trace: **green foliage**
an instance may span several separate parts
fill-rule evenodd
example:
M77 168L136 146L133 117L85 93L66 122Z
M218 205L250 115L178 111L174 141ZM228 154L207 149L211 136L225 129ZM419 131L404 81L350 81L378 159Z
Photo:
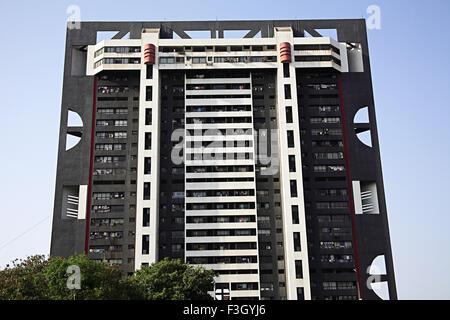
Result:
M84 255L75 255L67 259L56 257L50 259L49 266L45 269L45 274L48 285L48 295L50 299L59 300L66 300L70 299L83 300L88 299L90 300L106 298L111 294L111 288L117 285L121 278L120 269L116 270L102 262L90 260ZM75 289L69 290L67 286L67 281L70 275L66 274L68 268L73 265L80 267L81 283L81 289Z
M203 268L195 268L178 260L164 260L153 264L149 267L144 267L133 276L123 277L120 266L112 266L104 262L90 260L84 255L75 255L67 259L56 257L48 259L41 255L28 257L24 260L15 260L12 266L7 266L4 270L0 270L0 300L40 300L44 299L61 300L125 300L148 299L153 300L157 299L178 300L186 299L195 300L212 299L206 292L213 290L213 271L208 271ZM67 272L69 266L79 266L81 281L80 289L68 289L67 283L70 276Z
M167 258L148 267L143 267L135 273L135 280L140 288L145 299L152 300L207 300L213 298L206 292L213 290L214 284L213 277L214 275L213 271L202 268L195 268L178 260L169 260Z
M47 284L45 278L44 271L48 264L48 260L42 255L36 255L23 260L19 260L17 259L12 262L12 266L8 265L5 269L0 271L0 300L37 300L46 299Z

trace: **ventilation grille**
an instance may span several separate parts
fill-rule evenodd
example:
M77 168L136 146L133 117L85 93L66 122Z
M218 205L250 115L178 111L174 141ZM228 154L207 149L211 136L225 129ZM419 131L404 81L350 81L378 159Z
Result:
M67 197L67 204L66 217L69 218L77 219L78 218L78 214L79 196L69 195Z
M353 186L354 196L355 214L380 214L378 199L377 190L377 184L373 181L353 181L352 184Z
M363 191L361 192L362 208L363 213L370 213L374 211L374 205L372 201L373 195L372 191L368 190L369 191Z

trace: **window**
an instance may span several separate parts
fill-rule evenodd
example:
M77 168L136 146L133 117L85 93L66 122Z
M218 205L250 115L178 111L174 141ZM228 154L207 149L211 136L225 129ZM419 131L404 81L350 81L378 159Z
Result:
M291 196L292 198L296 198L298 196L297 187L297 181L295 180L291 180L290 183L290 190Z
M313 140L312 142L312 146L317 147L343 147L343 141L341 140Z
M300 260L295 260L295 266L296 278L299 279L303 279L303 278L302 261Z
M287 131L287 138L288 148L294 148L295 144L294 146L294 132L292 130L288 130L290 131Z
M290 64L286 63L284 64L283 65L283 74L284 78L289 78L290 76L290 72L289 68Z
M344 282L323 282L323 289L326 290L347 290L356 289L356 283L351 281L348 281Z
M122 205L94 205L93 207L92 205L92 210L96 213L104 214L105 213L115 212L119 212L123 211L124 206Z
M231 289L234 290L258 290L258 283L254 282L256 283L231 283Z
M115 108L115 113L118 114L128 114L128 109L126 108L117 108L116 110Z
M273 283L261 283L261 289L259 290L264 291L273 291L274 288Z
M143 227L149 227L150 225L150 208L143 208Z
M348 202L317 202L316 204L316 208L319 209L347 209L348 207Z
M139 59L141 58L106 58L102 60L104 64L139 64L141 60Z
M153 75L153 65L147 65L146 74L146 79L152 79Z
M307 51L319 50L324 51L331 50L336 53L339 54L340 54L340 49L337 48L332 45L326 44L321 44L317 45L294 45L294 50Z
M337 196L344 197L348 195L347 189L321 189L317 191L317 194L320 196L331 196L335 197Z
M144 160L144 174L151 174L151 157L145 157Z
M344 282L338 282L337 285L338 290L349 290L356 289L356 283L351 281L348 281Z
M147 86L146 89L146 101L152 101L152 86Z
M311 130L311 134L314 136L329 136L327 135L334 136L341 136L342 134L342 129L334 129L323 128L319 129L313 129Z
M113 138L118 139L122 139L127 138L127 132L96 132L96 136L99 138L104 138L109 139Z
M115 109L111 108L98 108L97 111L98 113L105 114L113 114L115 113Z
M300 233L301 232L294 232L293 235L294 247L294 251L298 252L301 251Z
M172 239L183 239L185 235L184 232L185 231L172 231L171 234Z
M301 61L305 62L316 61L332 61L337 64L340 65L341 65L341 61L338 59L332 56L296 56L295 59L295 61ZM314 89L316 88L312 88L310 89Z
M182 217L175 217L173 220L174 223L177 224L184 224L184 218Z
M315 111L322 112L339 112L340 110L339 106L335 105L325 105L323 106L311 106L311 108Z
M143 235L142 238L142 254L145 255L149 254L149 235Z
M172 244L171 249L172 252L175 253L181 253L184 249L183 245L181 244Z
M291 106L287 106L286 109L286 122L289 123L293 123L292 107ZM286 65L285 63L284 65Z
M348 202L330 202L330 207L333 209L344 209L348 208Z
M338 87L337 86L336 84L309 84L308 83L307 88L315 90L334 90Z
M171 64L175 63L175 59L172 57L160 57L160 64Z
M292 213L292 224L299 224L299 214L298 207L297 205L293 205L291 209Z
M340 117L312 117L310 120L311 124L324 123L329 123L331 124L340 123Z
M127 138L127 132L114 132L114 138L118 138L118 139L122 138L123 139Z
M104 53L100 50L104 50L104 52L113 53L134 53L141 52L141 48L132 46L131 47L127 46L121 46L113 47L109 46L99 50L96 52L102 52L97 55Z
M90 232L90 239L94 240L97 239L106 239L104 240L113 239L118 239L122 238L123 234L123 232L106 232L96 231L94 232Z
M337 285L336 282L323 282L323 289L326 290L335 290L337 289Z
M95 162L98 163L114 163L121 162L125 161L125 156L96 156L95 158Z
M297 300L305 300L304 295L304 289L300 287L298 287L297 290Z
M353 262L353 256L351 255L322 255L321 258L321 262L330 263L349 263Z
M172 195L172 199L183 199L185 197L185 193L181 191L175 191L177 192L173 192Z
M344 157L344 153L342 152L331 152L329 153L314 153L314 159L326 159L330 160L343 159Z
M296 172L295 155L289 155L289 172Z
M206 58L204 57L192 57L192 63L206 63Z
M341 172L345 171L345 167L342 165L331 165L325 166L327 165L323 165L319 166L314 166L314 172Z
M326 166L314 166L314 172L326 172Z
M331 241L321 241L320 244L320 248L323 249L351 249L352 247L352 242L350 241L337 242Z
M285 99L291 99L291 86L289 84L285 84L287 85L284 85L285 97Z
M103 60L100 60L94 63L94 68L97 68L103 64Z
M114 126L127 126L127 120L115 120L114 122Z
M150 193L151 195L150 190L151 190L150 187L150 182L144 182L143 199L146 200L150 200Z
M270 217L268 216L258 216L257 219L258 222L264 222L269 223L270 221Z
M145 150L151 150L152 143L151 139L152 141L152 136L151 132L146 132L145 135Z
M112 123L109 123L112 121L104 120L97 120L96 122L96 126L108 126Z
M105 48L102 48L98 50L94 53L94 57L98 57L98 56L103 54L105 50Z
M146 108L145 115L145 125L152 125L152 109L150 108Z

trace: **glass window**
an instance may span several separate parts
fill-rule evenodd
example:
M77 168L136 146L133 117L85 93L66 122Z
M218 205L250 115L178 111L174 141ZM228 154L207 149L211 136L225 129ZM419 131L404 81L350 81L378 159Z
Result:
M287 131L287 138L288 148L293 148L295 147L294 142L294 132L292 130L288 130L290 131Z
M289 172L296 172L296 166L295 159L295 155L289 155Z
M297 186L297 181L295 180L291 180L290 183L290 189L291 197L294 198L298 197Z
M297 205L293 205L291 209L292 211L292 223L295 224L299 224L299 212L298 207Z
M285 84L287 85L284 85L285 97L285 99L289 99L293 98L291 96L291 86L289 84Z
M145 150L151 150L152 144L152 136L151 132L146 132L145 135Z
M286 109L286 122L289 123L293 123L292 107L291 106L287 106ZM286 65L285 63L284 65Z
M145 255L149 254L149 235L143 235L142 238L142 254Z
M152 101L152 86L147 86L146 89L146 101Z
M146 108L145 115L145 125L152 125L152 108Z
M298 279L302 279L303 277L302 261L300 260L295 260L295 266L296 278Z
M144 208L143 211L143 227L147 227L150 226L150 208Z
M293 235L294 247L294 251L297 251L295 252L301 251L300 233L301 232L294 232Z
M151 195L150 182L144 182L143 199L146 200L150 200Z
M145 157L144 160L144 174L151 174L151 157Z

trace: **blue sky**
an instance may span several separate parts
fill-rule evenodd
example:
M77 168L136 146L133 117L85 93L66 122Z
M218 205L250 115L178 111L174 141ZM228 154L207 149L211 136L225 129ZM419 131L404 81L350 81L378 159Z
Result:
M2 132L0 166L3 178L0 187L0 267L15 258L38 253L48 254L49 250L58 140L66 21L69 15L65 12L70 5L80 6L82 20L157 21L172 20L305 19L367 18L366 8L371 5L378 5L381 10L381 30L368 30L376 107L386 194L399 298L404 299L450 299L450 257L447 245L450 245L450 211L444 200L450 195L450 128L449 84L450 57L449 24L450 2L446 0L422 1L346 0L282 1L178 1L80 1L0 1L0 44L0 79Z

